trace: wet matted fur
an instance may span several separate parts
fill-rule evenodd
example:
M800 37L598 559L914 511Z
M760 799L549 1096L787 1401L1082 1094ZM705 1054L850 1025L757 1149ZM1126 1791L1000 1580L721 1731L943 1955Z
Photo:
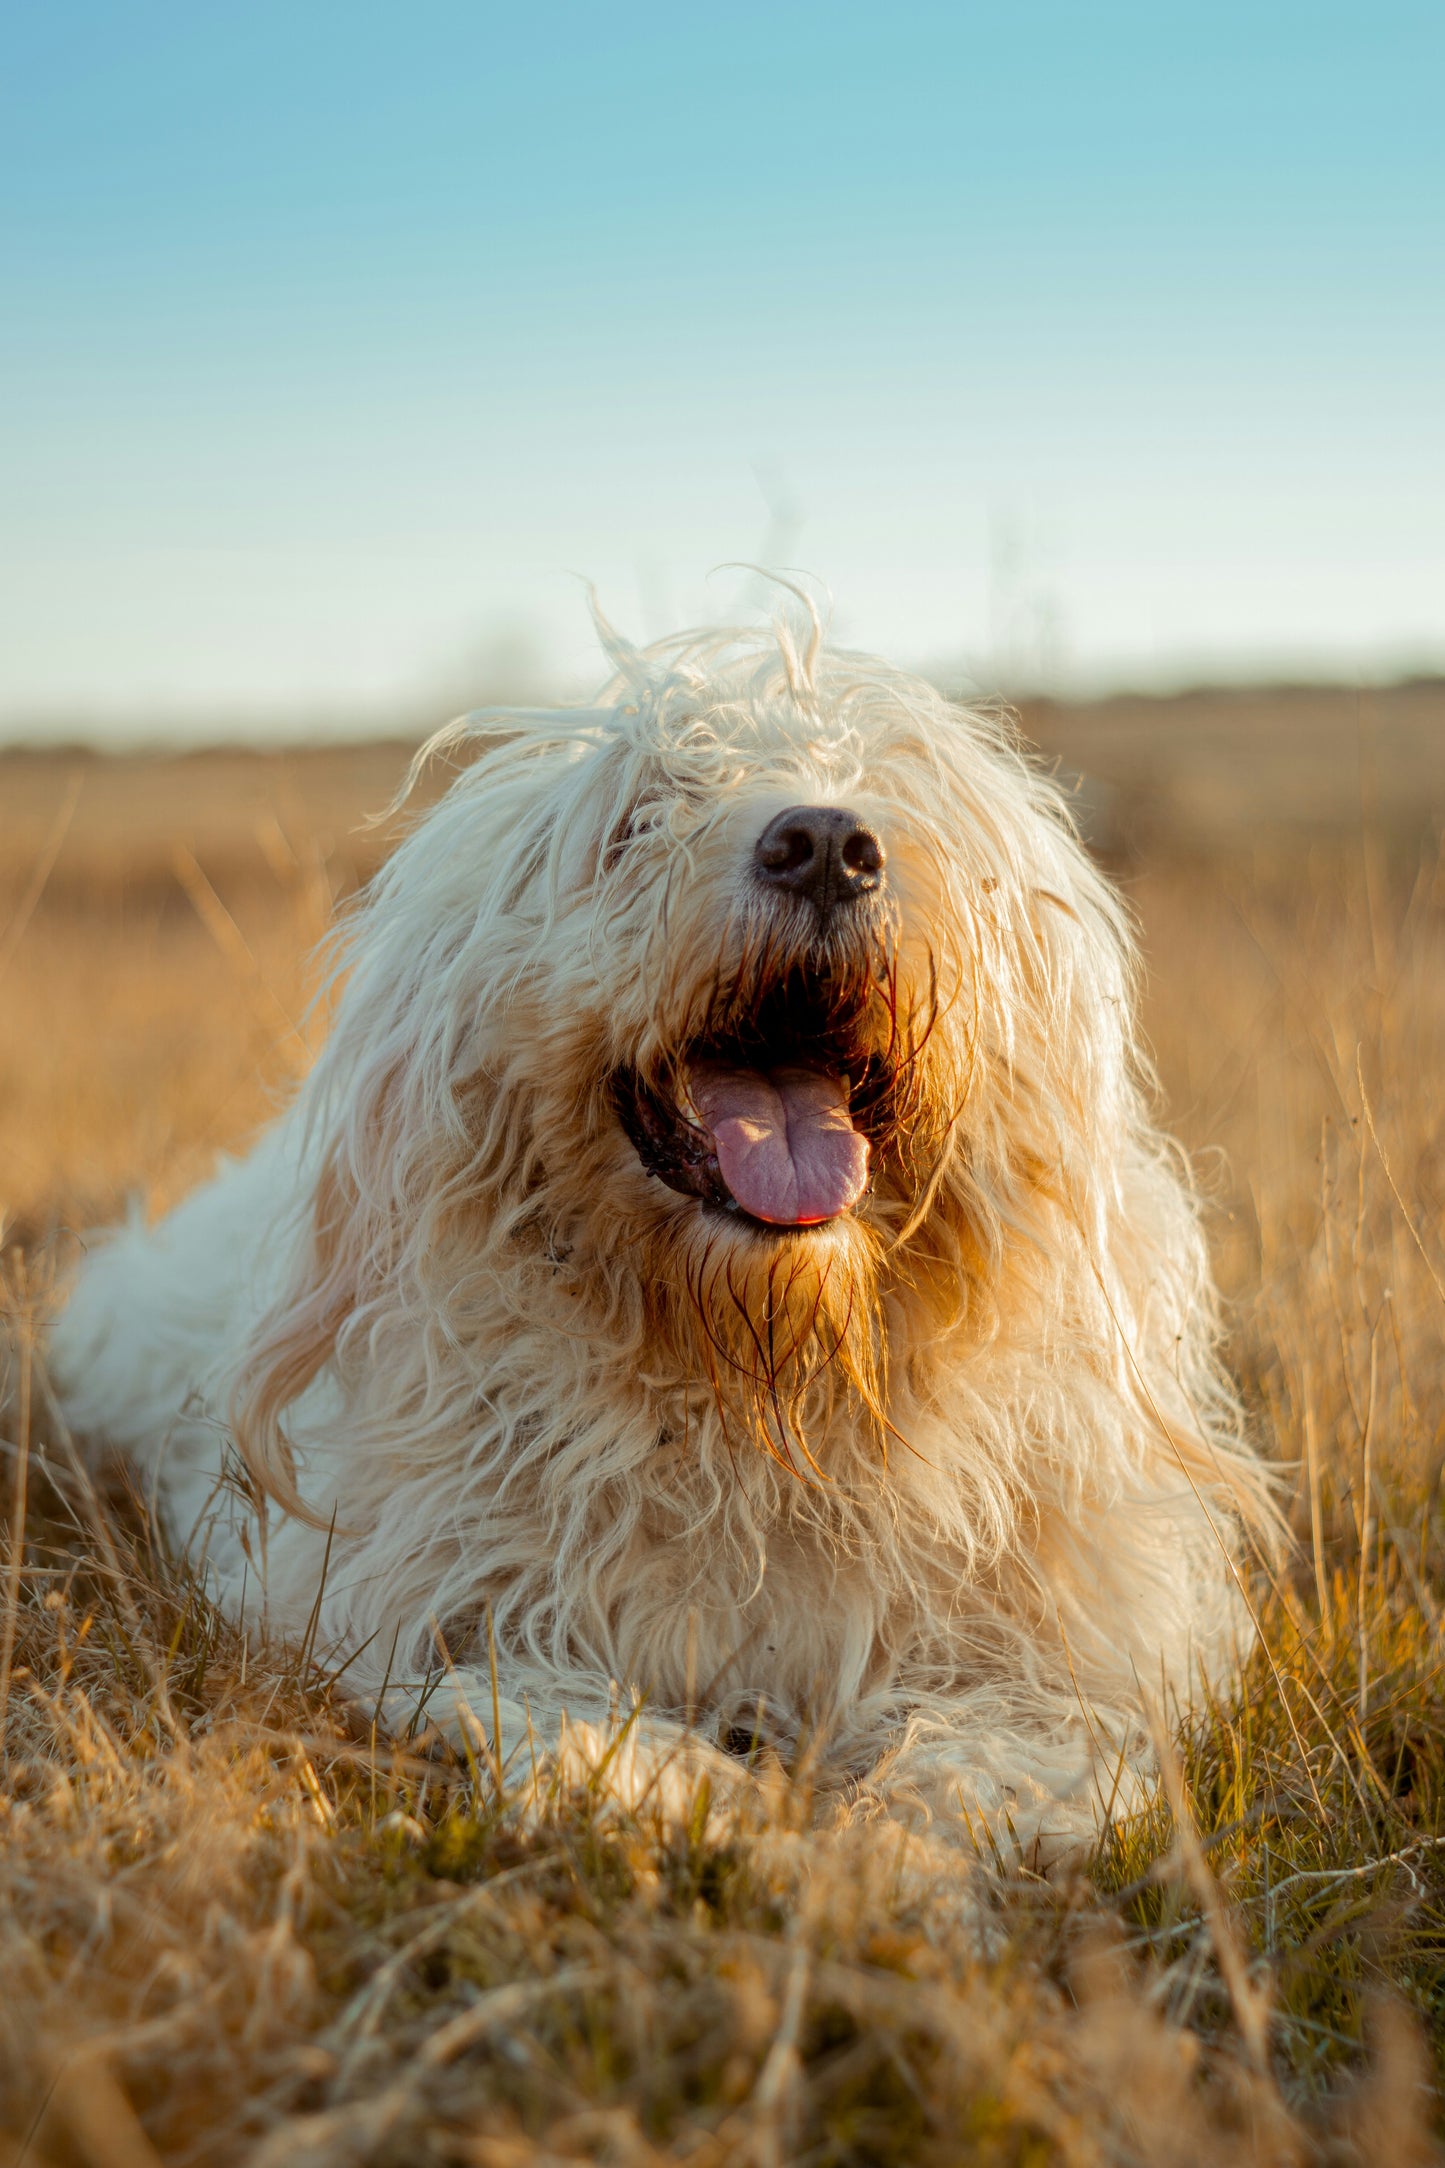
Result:
M293 1106L256 1147L154 1228L135 1223L93 1247L54 1335L53 1363L76 1430L128 1453L154 1484L174 1540L198 1554L222 1603L345 1661L352 1691L399 1709L431 1683L431 1712L493 1730L493 1648L503 1756L547 1750L640 1700L626 1755L641 1773L679 1738L809 1740L838 1795L962 1828L979 1813L1029 1836L1080 1834L1132 1789L1150 1704L1229 1677L1247 1624L1235 1560L1242 1531L1268 1518L1266 1486L1216 1354L1216 1307L1187 1168L1152 1120L1126 913L1009 728L873 657L824 647L815 622L782 618L766 631L705 632L637 651L603 628L615 675L594 707L470 716L436 747L464 764L339 930L336 1024ZM778 1180L804 1195L807 1150L821 1155L826 1205L774 1206ZM793 879L812 835L844 889ZM757 1138L771 1183L736 1172Z

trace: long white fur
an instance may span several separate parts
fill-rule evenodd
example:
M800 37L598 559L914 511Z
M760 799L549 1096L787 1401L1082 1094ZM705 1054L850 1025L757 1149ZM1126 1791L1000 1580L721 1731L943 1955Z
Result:
M643 1699L629 1754L656 1753L688 1718L821 1741L822 1764L859 1797L942 1820L1008 1816L1024 1838L1090 1829L1144 1760L1145 1701L1227 1679L1244 1642L1235 1556L1243 1526L1267 1520L1267 1488L1216 1355L1216 1307L1187 1168L1150 1119L1151 1087L1135 1034L1135 964L1126 913L1077 840L1058 790L1021 752L1011 731L873 657L827 649L783 618L768 631L704 632L638 652L607 633L616 674L594 708L469 717L439 749L468 764L401 845L338 934L335 1029L291 1108L255 1148L152 1229L137 1222L93 1247L54 1334L53 1363L75 1429L126 1452L154 1481L175 1541L199 1553L221 1602L297 1639L310 1621L359 1697L410 1695L446 1661L438 1707L491 1728L490 1629L503 1701L502 1753ZM771 1237L718 1215L645 1174L613 1111L612 1074L673 1060L751 935L750 847L773 812L799 802L846 804L878 830L888 850L887 947L916 1058L917 1103L858 1211L814 1232ZM755 1359L760 1322L799 1342L791 1360Z

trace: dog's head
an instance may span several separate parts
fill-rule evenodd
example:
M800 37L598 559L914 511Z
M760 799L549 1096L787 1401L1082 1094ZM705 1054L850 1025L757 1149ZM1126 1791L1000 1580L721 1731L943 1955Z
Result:
M577 1333L683 1395L698 1388L784 1458L802 1452L840 1390L861 1399L887 1431L888 1369L902 1351L919 1374L929 1345L967 1321L984 1331L1009 1231L1023 1241L1044 1200L1085 1217L1127 1120L1127 943L1113 899L1077 844L1053 786L1028 766L1005 723L962 711L922 681L782 622L765 633L704 634L637 651L612 641L616 676L593 709L470 717L442 747L468 764L388 864L347 934L348 987L310 1095L328 1145L318 1196L307 1316L323 1340L370 1334L403 1279L415 1316L461 1349L510 1307L519 1330L562 1304Z

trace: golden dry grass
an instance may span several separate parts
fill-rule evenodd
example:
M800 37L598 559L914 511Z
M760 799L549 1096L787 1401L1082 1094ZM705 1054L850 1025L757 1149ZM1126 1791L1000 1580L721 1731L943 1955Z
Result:
M306 946L381 845L351 830L401 772L397 747L284 761L0 762L0 1187L9 1342L0 1484L10 1515L0 1560L0 2162L126 2168L164 2161L279 2163L806 2162L1170 2163L1434 2160L1435 2082L1445 2068L1445 1522L1445 883L1419 761L1399 820L1395 748L1358 730L1291 796L1303 726L1291 710L1240 816L1213 830L1157 783L1124 874L1146 933L1149 1022L1175 1126L1201 1156L1239 1369L1262 1437L1290 1470L1297 1553L1254 1587L1266 1643L1240 1693L1170 1752L1156 1803L1063 1885L891 1832L820 1833L809 1825L806 1774L722 1838L619 1816L600 1783L528 1816L479 1769L372 1739L301 1651L247 1652L166 1560L133 1506L84 1479L48 1401L36 1328L74 1227L118 1212L131 1192L163 1205L254 1130L300 1060ZM1054 748L1126 788L1133 756L1058 714L1035 719ZM1192 720L1188 758L1232 774L1231 740Z

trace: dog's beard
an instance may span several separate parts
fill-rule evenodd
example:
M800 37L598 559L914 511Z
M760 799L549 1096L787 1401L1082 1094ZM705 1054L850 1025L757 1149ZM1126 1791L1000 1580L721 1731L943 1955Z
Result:
M880 1294L888 1239L906 1219L918 1172L918 1148L942 1147L925 1115L940 995L933 959L924 959L921 991L901 983L895 948L882 931L840 955L778 954L775 944L757 941L695 1001L650 1064L618 1070L611 1084L612 1102L643 1167L690 1204L662 1212L646 1273L656 1330L685 1378L706 1383L729 1443L752 1442L801 1477L826 1474L824 1440L841 1402L851 1404L850 1436L872 1439L886 1458L888 1432ZM786 1114L790 1155L803 1128L800 1157L814 1151L813 1179L825 1188L843 1157L864 1168L879 1209L863 1196L863 1178L822 1210L775 1211L768 1177L741 1184L713 1122L717 1108L760 1087L775 1092ZM820 1138L806 1126L820 1107L834 1134ZM783 1157L777 1138L764 1136L759 1156Z
M818 1478L827 1476L820 1443L840 1402L850 1402L886 1458L885 1379L878 1303L880 1243L870 1229L849 1216L820 1231L773 1236L699 1207L668 1229L651 1290L658 1330L683 1375L706 1381L727 1444L757 1446L796 1476Z

